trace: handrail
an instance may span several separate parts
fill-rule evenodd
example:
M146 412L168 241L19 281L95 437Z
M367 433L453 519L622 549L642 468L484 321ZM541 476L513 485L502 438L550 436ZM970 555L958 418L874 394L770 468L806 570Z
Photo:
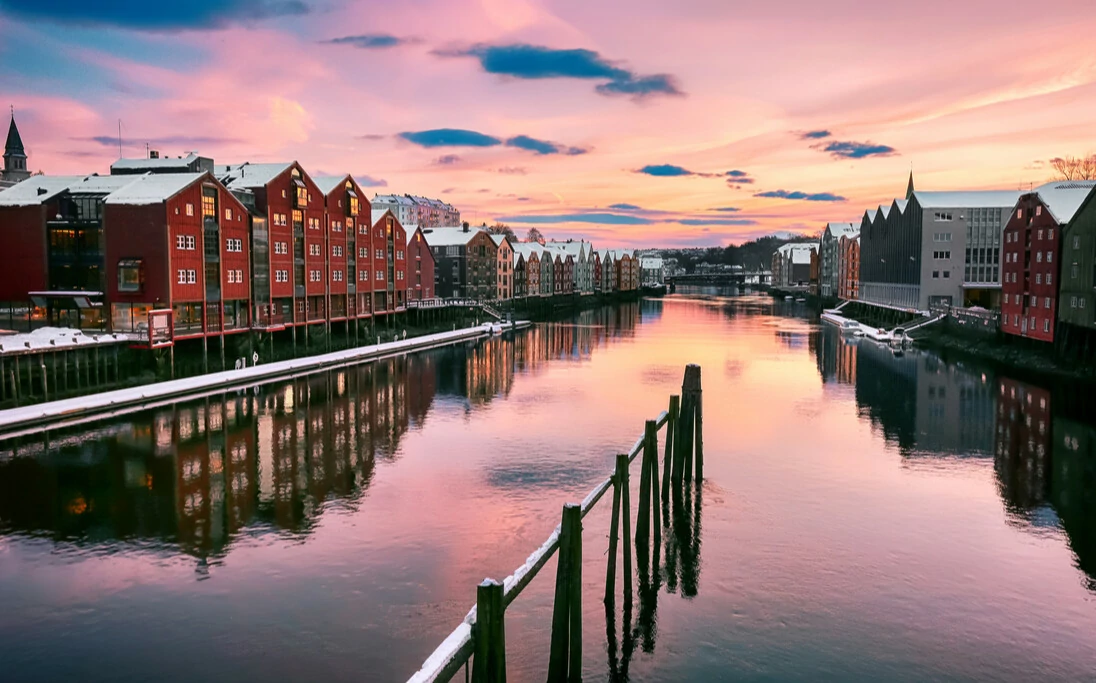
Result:
M442 642L425 661L420 669L408 679L408 683L425 683L437 681L449 681L471 657L474 649L473 628L476 623L477 609L474 605L461 622ZM542 545L527 557L525 562L503 580L503 606L509 606L547 563L559 547L561 528L558 524ZM600 500L612 485L613 479L609 476L590 491L581 503L581 517L585 517ZM642 452L644 440L641 436L627 454L630 463ZM669 413L663 410L656 418L656 429L660 429L668 422Z

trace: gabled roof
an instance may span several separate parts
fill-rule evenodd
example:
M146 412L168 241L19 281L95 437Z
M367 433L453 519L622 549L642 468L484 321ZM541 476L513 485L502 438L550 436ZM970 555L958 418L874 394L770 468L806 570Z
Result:
M5 154L21 155L25 156L25 149L13 115L12 114L5 146Z
M392 213L387 209L377 209L375 208L371 210L371 225L375 225L382 219L386 213ZM394 218L396 216L393 214Z
M508 237L504 234L490 234L491 239L494 241L497 246L501 246L503 242L509 242Z
M827 224L826 230L834 239L838 239L842 236L851 234L859 231L859 225L857 224L841 222L832 222Z
M81 180L84 176L53 176L37 175L29 178L7 189L0 191L0 206L32 206L41 204L64 192L69 186Z
M165 157L153 159L145 158L120 158L110 165L112 170L133 170L176 169L185 170L200 157L191 152L187 157L179 158Z
M230 189L241 188L254 188L263 187L293 166L295 162L257 163L246 162L241 164L226 166L218 175L223 183Z
M1071 221L1087 198L1096 189L1096 181L1060 181L1043 185L1035 189L1035 194L1059 224L1065 224Z
M342 187L350 177L349 173L339 176L322 176L313 178L313 180L322 193L327 195L337 188Z
M481 230L471 227L467 233L462 228L454 227L445 227L443 228L429 228L423 230L425 238L431 247L438 246L454 246L465 245L478 234Z
M207 176L207 173L173 173L169 174L149 174L138 176L134 181L134 176L129 176L130 182L107 196L103 203L113 205L151 205L161 203L169 199L196 182Z
M1017 191L957 191L925 192L917 190L912 195L923 209L953 208L958 209L989 208L1004 208L1009 209L1015 205L1021 193Z

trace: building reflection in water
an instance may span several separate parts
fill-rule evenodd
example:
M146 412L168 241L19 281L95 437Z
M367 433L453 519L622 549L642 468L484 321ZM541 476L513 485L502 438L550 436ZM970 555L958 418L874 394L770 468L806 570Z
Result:
M897 356L891 350L869 340L843 339L836 330L823 328L812 346L823 382L855 384L858 412L910 461L937 456L992 458L998 491L1011 524L1037 532L1062 529L1092 590L1096 591L1096 426L1096 406L1091 405L1091 386L1060 386L1053 390L989 372L946 363L934 354L910 350Z
M584 312L574 324L548 325L450 348L303 376L290 381L180 404L87 428L41 434L35 438L0 441L0 535L19 534L50 538L59 545L112 551L117 544L134 543L166 553L181 551L205 560L227 554L234 539L243 535L308 534L331 499L344 508L356 506L374 478L376 465L400 457L400 441L409 430L423 427L437 395L461 397L473 408L510 393L516 372L536 372L553 360L583 361L610 338L633 334L640 318L639 303Z

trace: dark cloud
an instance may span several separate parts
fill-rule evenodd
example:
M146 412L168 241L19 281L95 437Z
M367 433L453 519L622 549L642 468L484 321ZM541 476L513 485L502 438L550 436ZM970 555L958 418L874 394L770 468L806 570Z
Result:
M515 199L517 200L515 201L524 202L531 201L531 198L527 197L519 197Z
M353 174L354 179L361 187L387 187L388 185L387 181L383 179L375 178L365 174Z
M822 193L807 193L800 191L794 191L776 190L766 192L756 193L754 197L771 198L777 198L791 200L802 200L816 202L841 202L846 201L846 198L835 194L826 192Z
M739 219L705 218L696 218L694 219L681 219L670 221L676 223L687 226L747 226L756 225L757 221L745 218Z
M635 172L657 177L672 177L691 176L696 174L680 166L669 164L656 164L652 165L647 165L635 171Z
M827 130L815 130L813 131L809 131L801 134L801 139L822 139L827 138L831 136L831 132Z
M139 146L143 147L146 143L155 146L170 145L193 146L229 144L238 144L244 142L240 139L224 137L210 136L172 135L142 140L122 139L123 147ZM93 142L105 147L117 148L119 141L117 136L103 135L104 136L78 137L69 138L73 140L83 142Z
M312 8L302 0L196 0L157 2L141 2L108 0L90 1L64 0L5 0L0 7L0 12L23 19L48 21L62 24L110 26L134 30L172 32L187 30L218 29L237 24L245 24L282 16L301 16L309 13Z
M559 49L527 44L492 45L488 44L476 44L469 48L440 50L434 53L444 57L471 57L477 59L485 72L523 79L565 78L606 81L595 88L602 95L628 95L638 98L656 94L683 95L673 76L664 74L640 75L613 63L594 51L583 49Z
M434 165L452 165L460 163L463 160L460 156L453 154L444 155L434 160Z
M404 45L420 43L420 39L411 37L399 37L389 34L365 34L361 35L347 36L320 41L325 44L348 45L361 49L381 49L398 47Z
M579 155L588 152L583 148L573 147L531 137L527 135L519 135L509 138L504 141L500 138L470 130L444 128L421 131L400 133L399 137L414 144L427 148L444 147L492 147L501 145L533 152L539 155L561 154L566 155Z
M737 207L728 206L726 207L718 207L710 209L711 211L722 212L739 212L742 210Z
M738 190L743 185L751 185L755 183L755 179L746 172L739 170L732 170L725 173L727 185Z
M367 134L359 136L358 135L358 139L373 141L381 140L386 138L387 136L380 134Z
M541 155L557 154L572 155L578 155L586 153L587 149L566 146L551 142L537 139L524 135L519 135L506 140L506 146L532 151Z
M413 132L403 132L399 134L400 138L417 145L428 148L439 147L488 147L501 145L502 141L498 138L473 131L461 129L444 128Z
M625 203L617 203L609 206L608 208L616 210L623 210L628 211L637 210L641 210L641 207L633 204Z
M856 142L839 142L835 141L821 146L821 150L829 153L836 158L858 159L874 156L889 156L895 154L896 150L890 146Z
M507 175L527 175L527 169L523 167L503 167L498 169L497 168L497 173Z

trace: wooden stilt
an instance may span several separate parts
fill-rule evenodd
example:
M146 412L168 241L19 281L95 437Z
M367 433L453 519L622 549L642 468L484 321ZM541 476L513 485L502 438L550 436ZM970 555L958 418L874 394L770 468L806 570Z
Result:
M621 502L621 483L620 468L618 463L612 479L613 483L613 497L611 518L605 592L604 601L609 606L615 602L615 585L617 558L620 510Z
M624 552L623 567L624 596L626 603L630 605L632 601L634 577L632 567L632 543L630 519L630 484L628 456L622 453L618 458L618 466L621 470L621 479L622 501L621 518L623 522L623 548Z
M485 579L477 588L477 611L472 680L477 683L505 683L506 679L503 586L492 579Z
M675 435L675 427L680 404L680 397L676 395L672 395L669 400L669 407L668 411L666 439L664 450L663 476L661 496L665 507L665 503L668 499L671 476L671 470L673 459L673 451Z

